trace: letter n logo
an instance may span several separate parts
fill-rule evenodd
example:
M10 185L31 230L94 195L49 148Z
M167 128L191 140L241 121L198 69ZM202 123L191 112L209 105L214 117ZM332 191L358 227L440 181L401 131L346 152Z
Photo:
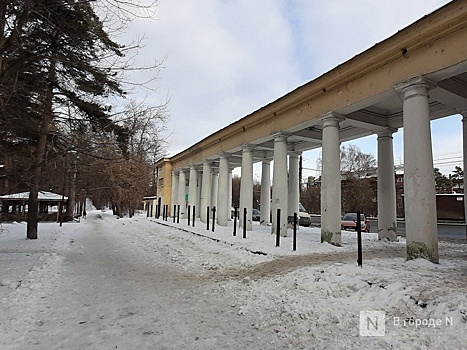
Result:
M360 315L359 334L361 336L385 336L385 311L360 311Z

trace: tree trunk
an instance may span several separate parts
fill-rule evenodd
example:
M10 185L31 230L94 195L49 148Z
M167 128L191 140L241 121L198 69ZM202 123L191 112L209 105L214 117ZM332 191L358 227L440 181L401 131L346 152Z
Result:
M73 154L74 159L73 160L73 165L70 184L68 188L68 200L66 210L66 215L67 221L69 220L73 220L75 204L76 202L76 175L77 169L76 154Z
M52 120L52 109L53 89L50 84L45 94L42 117L35 154L32 170L33 176L31 180L29 199L28 204L27 227L27 239L37 239L38 235L37 233L38 221L38 200L39 184L46 147L48 134L50 129L50 124ZM55 65L53 61L50 70L49 75L54 76Z

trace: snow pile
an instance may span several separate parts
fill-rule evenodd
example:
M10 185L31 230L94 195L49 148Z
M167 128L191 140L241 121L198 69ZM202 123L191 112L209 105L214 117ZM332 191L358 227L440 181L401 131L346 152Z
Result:
M343 247L320 243L319 228L299 228L296 251L292 251L292 235L281 239L281 247L276 247L270 228L257 225L243 239L241 229L234 238L231 227L217 227L214 233L197 220L195 227L138 215L133 218L118 219L108 212L89 210L87 219L79 223L67 223L60 227L52 223L41 223L38 241L26 241L24 223L3 224L0 234L0 294L2 311L0 317L0 346L5 349L56 348L78 349L85 348L158 348L177 349L262 348L266 349L287 348L299 349L386 348L411 349L446 348L467 348L467 245L440 242L441 263L436 265L423 260L405 261L405 242L379 242L375 234L363 234L363 267L356 266L356 233L343 232ZM385 315L383 336L360 336L361 312L378 312Z

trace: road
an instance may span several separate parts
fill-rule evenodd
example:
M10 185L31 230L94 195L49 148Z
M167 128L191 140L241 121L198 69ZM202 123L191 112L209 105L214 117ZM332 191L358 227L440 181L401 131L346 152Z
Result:
M466 228L465 224L449 223L438 223L438 237L440 240L444 240L456 242L461 243L466 243ZM405 221L398 221L397 225L398 229L398 235L405 237L406 233L405 228ZM370 232L374 233L378 232L377 219L370 219ZM312 216L312 225L320 225L320 216Z

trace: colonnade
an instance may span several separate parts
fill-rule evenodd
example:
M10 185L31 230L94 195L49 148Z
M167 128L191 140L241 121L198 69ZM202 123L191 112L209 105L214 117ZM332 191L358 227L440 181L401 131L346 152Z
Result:
M421 76L394 86L403 102L404 152L404 187L407 252L408 259L420 257L426 258L433 262L438 262L438 249L435 189L428 94L432 84ZM298 212L299 194L299 178L298 159L300 155L288 141L290 134L280 131L273 134L273 158L256 159L262 163L260 220L262 224L268 224L272 216L271 230L275 234L280 220L280 235L287 236L288 221L294 212ZM216 207L217 225L227 226L231 216L232 178L232 166L229 160L230 156L229 152L222 152L218 157L218 167L214 167L212 161L204 160L201 169L192 166L188 169L175 169L172 176L172 202L180 205L180 216L184 218L186 204L200 206L198 211L201 221L205 222L209 219L206 207ZM342 245L341 236L341 187L339 126L346 116L331 112L320 117L322 132L321 220L321 240L338 246ZM387 126L377 133L378 185L377 189L378 209L378 238L393 241L397 240L396 201L392 134L398 130ZM240 226L252 231L253 185L253 169L255 145L246 143L242 148L240 203L240 209L247 208L246 222L240 214ZM467 134L467 113L463 113L464 139ZM273 161L272 178L272 197L270 185L271 161ZM467 154L466 144L464 140L464 154ZM188 188L186 188L188 170L189 174ZM463 168L467 167L465 156Z

